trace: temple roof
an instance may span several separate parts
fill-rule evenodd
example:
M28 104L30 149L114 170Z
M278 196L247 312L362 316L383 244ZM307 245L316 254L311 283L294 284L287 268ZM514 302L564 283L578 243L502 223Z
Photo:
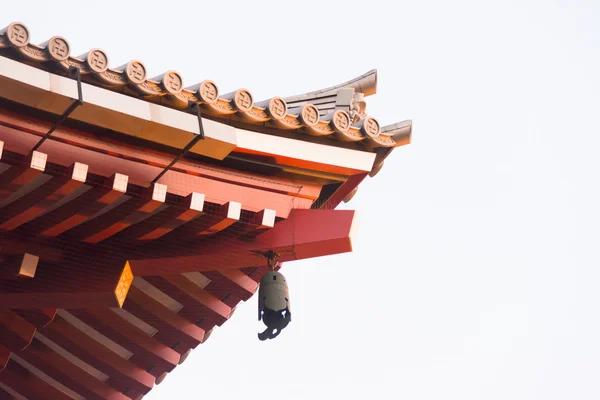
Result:
M0 32L0 55L23 62L52 73L67 76L72 67L79 69L83 81L93 85L182 111L192 112L189 104L200 103L203 116L232 125L252 126L256 131L267 133L278 131L294 131L311 136L325 136L340 142L354 142L368 151L377 152L380 159L385 158L391 149L410 143L413 122L407 121L382 127L376 119L368 115L364 98L375 93L377 84L377 70L372 70L359 77L333 87L289 97L274 97L257 103L249 90L243 88L223 95L213 81L207 80L187 87L180 73L172 70L152 78L148 78L146 66L142 62L134 60L117 67L110 67L108 53L96 47L79 56L71 56L71 47L65 38L56 35L40 45L30 43L30 31L23 23L14 22Z

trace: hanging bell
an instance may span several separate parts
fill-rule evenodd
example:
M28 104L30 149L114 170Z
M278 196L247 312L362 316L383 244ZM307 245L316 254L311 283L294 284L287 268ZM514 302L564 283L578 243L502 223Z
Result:
M258 338L262 341L277 337L281 332L291 321L291 312L287 282L283 274L275 271L269 271L260 279L259 296L259 310L258 319L263 321L267 328L264 332L258 334Z

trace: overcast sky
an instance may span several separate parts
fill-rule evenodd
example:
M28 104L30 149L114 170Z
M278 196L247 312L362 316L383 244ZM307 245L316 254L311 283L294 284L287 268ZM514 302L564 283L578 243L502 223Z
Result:
M368 98L368 111L385 125L407 119L414 121L413 144L395 150L378 176L363 183L353 201L344 207L358 210L359 227L352 254L285 264L284 272L290 285L294 321L275 341L259 342L256 297L240 306L233 317L145 398L150 399L406 399L415 400L600 399L599 244L600 224L600 128L600 2L588 1L367 1L251 1L196 2L111 1L0 1L0 25L19 20L31 29L34 44L62 34L78 55L98 46L108 53L112 67L136 58L144 62L152 77L173 68L182 74L187 85L213 78L225 93L245 86L259 99L296 94L342 82L375 67L380 71L378 95Z

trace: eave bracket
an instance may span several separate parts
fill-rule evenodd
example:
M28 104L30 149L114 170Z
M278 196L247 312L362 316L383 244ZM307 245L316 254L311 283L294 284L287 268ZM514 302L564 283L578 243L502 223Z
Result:
M195 102L190 102L189 105L190 110L196 113L198 120L199 134L194 136L190 142L185 146L177 157L173 159L169 165L162 170L159 174L151 183L156 183L168 170L191 150L195 144L201 140L205 139L205 137L202 119L200 108L199 104Z
M47 139L51 136L54 131L64 122L77 107L83 104L83 99L81 77L81 73L79 68L75 67L70 67L68 74L69 77L76 79L78 92L78 99L73 101L69 107L64 111L50 129L38 142L33 148L32 151L36 151L43 143Z

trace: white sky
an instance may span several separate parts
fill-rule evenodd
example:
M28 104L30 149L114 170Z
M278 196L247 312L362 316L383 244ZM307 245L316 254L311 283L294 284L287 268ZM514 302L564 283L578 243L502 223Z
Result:
M600 349L598 241L600 233L599 147L600 63L600 3L591 1L434 1L242 2L14 1L0 0L0 26L18 20L28 25L37 44L57 34L66 37L77 55L97 46L107 51L113 67L140 58L154 76L172 68L181 72L187 86L205 79L215 79L223 94L244 86L258 99L295 94L341 82L374 68L379 69L379 93L368 99L368 111L384 124L411 118L414 122L413 145L395 150L378 177L366 181L348 207L360 211L355 253L287 264L284 272L290 284L294 322L274 341L258 342L255 298L240 306L235 315L150 394L146 399L409 399L413 400L600 399Z

